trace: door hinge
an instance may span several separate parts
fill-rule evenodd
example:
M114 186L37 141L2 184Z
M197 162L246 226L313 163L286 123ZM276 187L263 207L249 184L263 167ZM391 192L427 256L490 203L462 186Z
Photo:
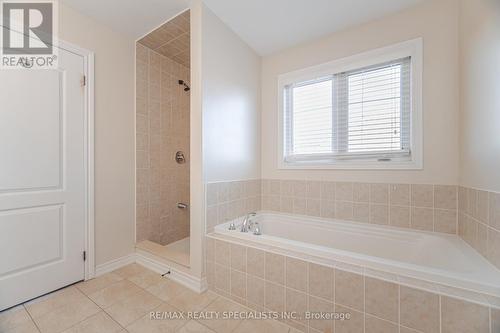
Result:
M86 251L83 251L83 260L86 261Z
M82 86L86 86L87 81L86 83L86 77L87 76L83 75L81 83L82 83Z

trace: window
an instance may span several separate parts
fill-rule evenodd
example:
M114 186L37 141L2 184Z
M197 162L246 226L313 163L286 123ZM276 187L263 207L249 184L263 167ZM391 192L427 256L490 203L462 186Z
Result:
M313 167L330 166L344 168L417 168L421 166L421 146L419 142L421 117L418 102L420 75L416 70L421 60L418 53L410 51L403 52L398 44L398 52L390 52L391 48L376 51L372 58L369 53L349 59L342 59L342 64L332 63L290 74L281 79L282 105L280 164L285 167Z

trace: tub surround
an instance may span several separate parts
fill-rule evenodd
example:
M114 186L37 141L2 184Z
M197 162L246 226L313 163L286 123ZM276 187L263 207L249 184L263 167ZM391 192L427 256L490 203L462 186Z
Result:
M209 288L218 293L257 310L310 312L348 312L351 316L350 320L330 320L302 319L285 321L302 332L364 332L495 332L500 304L497 299L487 299L480 295L461 290L444 287L436 289L435 285L412 279L404 280L383 272L337 262L316 261L313 257L287 251L283 251L271 246L264 247L251 242L246 242L222 235L212 234L206 238L206 270Z
M394 227L458 235L490 262L500 269L500 194L453 185L429 184L400 184L341 182L280 179L254 179L248 180L208 183L206 187L207 203L206 216L207 220L206 233L212 232L215 226L245 215L252 211L263 210L331 219L336 219Z
M206 232L213 232L215 226L245 215L251 212L255 212L261 210L261 179L251 179L245 180L222 182L215 182L206 184L206 201L207 205L206 212Z
M500 193L491 192L465 187L459 187L458 192L458 233L461 238L498 268L500 270Z

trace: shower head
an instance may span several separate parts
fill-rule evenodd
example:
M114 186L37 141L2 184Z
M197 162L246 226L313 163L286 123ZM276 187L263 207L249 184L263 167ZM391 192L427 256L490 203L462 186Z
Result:
M178 84L181 85L185 86L184 87L184 91L190 91L190 88L188 84L183 80L178 80Z

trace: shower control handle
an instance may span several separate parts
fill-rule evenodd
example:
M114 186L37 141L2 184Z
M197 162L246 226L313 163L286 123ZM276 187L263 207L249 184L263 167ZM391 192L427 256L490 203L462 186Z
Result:
M182 209L187 209L188 207L188 205L184 203L177 203L177 208Z

